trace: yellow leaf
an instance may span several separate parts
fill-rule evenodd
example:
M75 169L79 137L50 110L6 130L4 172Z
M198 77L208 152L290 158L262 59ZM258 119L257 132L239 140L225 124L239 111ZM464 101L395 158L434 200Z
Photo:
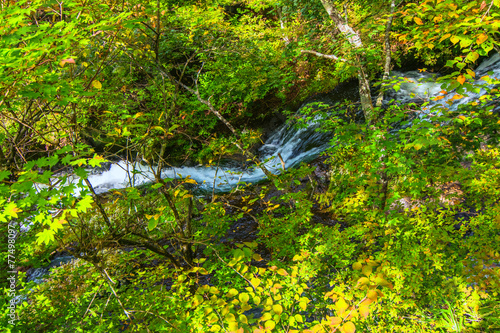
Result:
M362 264L359 262L357 262L353 264L352 267L354 270L361 270L362 268Z
M423 25L423 23L421 19L417 17L415 17L414 20L418 25Z
M457 118L461 119L463 122L466 118L466 117L462 115Z
M342 327L344 332L347 333L354 333L356 330L355 326L352 322L348 321L350 322L346 322Z
M377 291L375 290L372 290L368 291L368 292L366 297L374 301L377 299L378 295Z
M217 325L215 325L211 327L210 330L212 332L220 332L220 330L222 330L221 326Z
M285 271L287 270L281 269L280 268L277 272L278 274L283 276L287 276L289 274Z
M281 305L277 304L274 304L272 308L275 313L279 315L283 312L283 307Z
M102 85L100 81L96 80L95 80L93 81L92 82L92 86L97 89L101 89L102 87Z
M261 256L258 254L256 253L252 255L252 258L257 261L261 261L263 260Z
M475 77L475 72L469 69L466 70L468 74L472 76L474 79Z
M464 75L459 75L461 76L458 76L457 80L462 86L466 80L465 76Z
M272 317L271 313L267 312L266 313L265 312L261 318L259 318L263 321L266 321L272 318Z
M234 315L235 314L229 313L225 316L226 321L230 322L234 322L236 319Z
M336 306L338 310L339 314L339 315L343 314L348 307L349 305L345 302L344 298L341 298L337 301Z
M243 323L248 323L248 320L246 316L242 314L240 314L239 317L239 321ZM243 332L244 332L242 327L241 330Z
M265 322L265 328L271 330L275 328L275 322L273 320L269 320Z
M337 326L341 324L342 323L342 319L339 317L331 317L329 318L330 322L330 325L335 326Z
M452 34L448 33L444 35L440 38L439 42L441 42L446 39L450 37L451 35Z
M362 286L362 285L366 285L369 284L369 279L366 277L362 277L358 280L358 284Z
M460 38L456 36L452 36L450 39L450 40L453 44L457 44L460 40Z
M240 301L240 302L245 303L247 303L250 297L249 296L247 293L241 293L238 297Z
M365 318L367 318L369 315L369 306L367 305L362 305L359 307L359 311L361 315Z
M470 52L467 56L468 57L466 58L472 62L474 62L479 58L479 54L477 52L473 51L474 52Z
M489 37L485 34L483 33L477 37L476 41L477 45L479 45L486 41L488 38Z
M254 287L258 287L261 281L260 279L256 278L251 278L251 280L250 280L252 284Z
M227 294L227 297L231 297L237 295L238 293L239 292L235 289L233 288L229 290Z
M389 286L390 284L384 277L379 275L379 276L376 277L375 282L377 284L383 286Z
M363 275L364 273L367 277L368 276L372 273L373 268L371 267L373 266L367 265L362 268Z

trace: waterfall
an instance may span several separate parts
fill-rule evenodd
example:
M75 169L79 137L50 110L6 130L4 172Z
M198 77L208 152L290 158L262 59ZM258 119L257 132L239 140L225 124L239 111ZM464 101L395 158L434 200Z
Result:
M273 173L278 175L282 170L282 165L279 154L287 168L296 166L301 162L313 159L328 147L329 135L316 131L320 124L320 118L310 122L308 128L296 128L286 123L277 128L269 137L259 150L261 160L265 161L265 167ZM386 101L393 99L402 103L419 102L428 102L426 109L430 109L437 106L445 107L455 110L461 105L465 104L477 99L486 92L484 88L478 88L476 92L472 92L460 99L452 100L454 92L448 92L441 100L432 100L442 92L441 83L437 82L439 75L419 71L401 72L393 71L392 76L403 81L398 91L391 90L386 93ZM162 171L162 178L183 178L188 176L196 181L201 189L210 190L216 177L215 188L219 191L228 191L237 186L238 182L254 183L265 179L265 175L260 168L252 168L244 169L236 167L223 166L219 168L211 166L199 166L195 167L187 167L167 168ZM148 167L139 163L133 164L125 161L121 161L111 165L110 169L102 173L88 176L97 193L104 193L111 189L117 189L151 183L155 179ZM475 70L476 80L471 84L478 87L486 82L480 78L491 73L490 78L500 79L500 55L496 54L485 61ZM341 101L337 96L333 97L326 95L320 101L330 106ZM302 107L306 107L319 100L313 100ZM129 175L132 169L141 172ZM494 84L488 87L493 88Z
M441 100L432 100L442 92L441 83L436 82L440 75L415 71L405 72L393 72L392 76L402 81L399 90L389 90L386 94L386 101L393 99L402 103L419 102L428 102L426 107L428 111L434 107L445 107L455 110L461 105L468 103L487 93L481 86L487 83L480 78L488 74L493 79L500 80L500 55L496 54L485 61L475 70L476 79L472 84L478 88L476 92L468 92L468 96L455 100L451 100L455 92L448 92ZM283 167L278 155L282 158L286 168L295 167L301 162L314 159L329 146L330 136L326 133L315 131L320 127L321 119L316 118L309 122L307 127L298 128L286 123L278 127L269 137L259 150L260 159L265 162L266 168L275 174L279 174ZM211 190L216 177L215 188L219 191L228 191L237 186L238 182L254 183L265 179L265 175L260 168L253 167L245 169L237 167L223 166L219 168L211 166L165 168L160 175L165 178L184 178L188 176L196 181L201 189ZM108 170L90 173L89 178L97 194L104 193L112 189L119 189L131 186L137 186L153 182L154 178L148 166L138 163L132 163L124 161L111 164ZM305 103L298 112L303 108L308 107L317 102L332 106L346 98L355 98L354 90L350 89L350 93L336 91L311 100ZM72 256L62 256L52 260L50 266L34 269L27 275L39 284L52 267L56 267L72 259ZM78 182L77 176L71 176L70 182ZM497 86L493 84L488 84L489 90ZM495 110L499 111L500 105L496 105Z

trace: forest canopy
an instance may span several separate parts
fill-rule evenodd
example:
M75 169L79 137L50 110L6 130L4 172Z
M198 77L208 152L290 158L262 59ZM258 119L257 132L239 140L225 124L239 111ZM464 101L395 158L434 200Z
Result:
M384 0L335 1L331 0L97 1L0 0L0 157L1 307L0 326L4 332L488 332L500 331L500 116L500 38L500 1L438 0L410 1Z

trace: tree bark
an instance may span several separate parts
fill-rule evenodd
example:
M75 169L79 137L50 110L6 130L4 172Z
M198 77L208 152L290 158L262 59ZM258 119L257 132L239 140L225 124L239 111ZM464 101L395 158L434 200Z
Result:
M395 9L395 1L393 0L391 2L391 8L389 16L387 20L385 34L385 57L384 72L383 76L382 81L386 81L389 77L390 71L391 55L390 32L392 25L393 18ZM383 89L381 87L376 103L376 107L381 107L383 99L384 93Z
M361 105L365 116L366 122L368 123L372 120L374 111L370 90L369 81L364 64L364 60L362 56L357 56L356 59L358 70L359 89ZM358 33L353 30L342 18L341 14L336 10L333 0L321 0L324 8L338 29L347 39L352 46L357 49L360 49L364 46Z
M307 53L315 55L319 57L323 57L329 59L333 59L333 60L346 62L348 60L341 58L340 58L334 55L329 55L320 53L315 51L309 50L301 50L301 53Z

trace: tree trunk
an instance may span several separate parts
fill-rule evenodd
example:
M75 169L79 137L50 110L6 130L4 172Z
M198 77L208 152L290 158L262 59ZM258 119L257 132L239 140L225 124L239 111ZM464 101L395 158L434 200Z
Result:
M369 80L365 68L363 57L357 55L356 60L358 69L359 89L361 105L367 122L371 121L373 117L373 105L370 91ZM363 46L361 39L358 33L353 30L342 18L341 14L336 10L333 0L321 0L324 8L340 32L345 35L350 44L357 49L361 49Z
M391 55L390 35L395 8L395 1L393 0L391 2L391 8L389 16L387 20L385 34L385 57L384 72L383 76L382 81L386 81L389 77L390 71ZM376 103L377 108L382 106L384 91L381 87Z

